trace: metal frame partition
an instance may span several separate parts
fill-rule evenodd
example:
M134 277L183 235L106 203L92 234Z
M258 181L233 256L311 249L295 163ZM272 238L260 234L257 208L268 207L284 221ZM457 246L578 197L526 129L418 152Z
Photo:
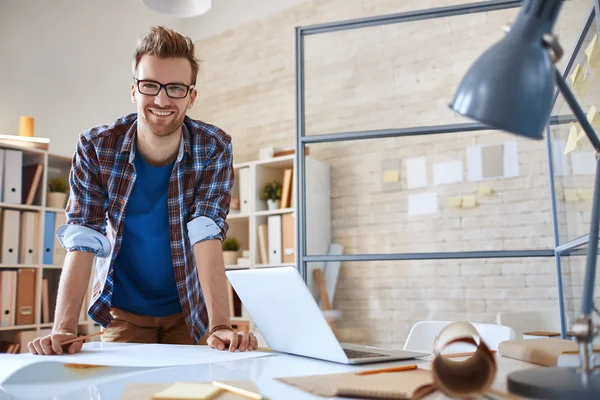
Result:
M312 144L420 135L429 135L473 131L494 130L488 126L478 123L467 123L431 126L419 126L406 128L345 132L309 135L305 135L305 109L304 40L305 36L384 25L492 11L521 7L522 0L494 0L482 2L364 18L313 25L296 28L296 166L295 176L297 184L296 198L297 204L296 260L301 277L307 282L307 262L352 261L380 261L495 258L555 257L556 261L562 331L563 339L566 333L565 324L562 271L560 257L587 243L583 237L561 245L559 237L551 151L550 126L574 122L575 118L571 116L553 116L548 121L546 138L550 181L552 218L555 249L479 251L401 253L375 254L308 255L306 247L306 195L305 146ZM572 54L564 74L567 75L593 21L594 9L592 10L586 24L579 37L577 45ZM595 0L596 8L600 0ZM555 101L559 95L556 91Z

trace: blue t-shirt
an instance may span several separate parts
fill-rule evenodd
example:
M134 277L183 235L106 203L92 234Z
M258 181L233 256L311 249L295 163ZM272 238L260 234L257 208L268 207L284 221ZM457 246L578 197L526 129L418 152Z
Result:
M174 163L163 167L153 167L144 160L140 153L136 152L134 163L137 176L127 206L124 223L124 232L121 247L114 264L114 291L112 299L113 306L141 315L159 317L175 314L182 311L175 280L170 241L170 234L167 202L168 186Z

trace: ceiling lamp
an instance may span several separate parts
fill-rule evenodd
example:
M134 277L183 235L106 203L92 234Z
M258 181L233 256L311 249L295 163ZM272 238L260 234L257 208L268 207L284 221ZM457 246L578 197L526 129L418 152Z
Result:
M151 9L159 13L175 17L185 18L196 17L209 11L212 5L212 0L141 0L142 4Z

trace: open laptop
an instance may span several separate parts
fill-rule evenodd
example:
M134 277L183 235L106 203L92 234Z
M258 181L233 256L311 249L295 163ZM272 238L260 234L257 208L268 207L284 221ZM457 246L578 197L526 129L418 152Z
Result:
M330 327L325 317L295 267L276 267L270 268L235 270L227 270L226 274L231 284L270 348L276 351L346 364L359 364L408 359L427 356L430 354L380 348L353 344L340 344Z

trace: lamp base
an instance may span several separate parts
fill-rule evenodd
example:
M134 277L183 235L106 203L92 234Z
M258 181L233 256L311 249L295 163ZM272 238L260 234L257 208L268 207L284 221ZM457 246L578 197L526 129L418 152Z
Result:
M579 400L596 399L600 399L600 369L596 368L589 376L587 383L585 381L585 375L574 368L560 367L553 367L551 368L537 368L513 372L507 376L508 385L508 389L511 393L528 398L541 399L575 399Z

